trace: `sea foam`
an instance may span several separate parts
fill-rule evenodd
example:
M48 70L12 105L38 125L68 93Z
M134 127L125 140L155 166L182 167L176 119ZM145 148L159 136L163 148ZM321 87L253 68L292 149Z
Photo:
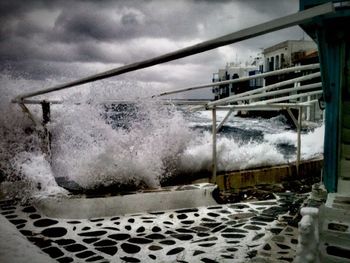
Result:
M25 91L26 87L43 86L44 82L10 78L2 75L1 80L1 121L0 168L8 181L15 178L30 181L32 187L50 194L62 191L55 182L55 177L64 177L77 183L82 187L91 188L116 184L131 183L137 185L145 185L158 188L163 180L174 175L181 176L191 173L211 170L212 158L211 112L207 111L189 114L186 108L180 108L170 105L163 105L161 101L150 97L157 91L133 82L102 82L86 85L76 92L56 93L48 97L63 100L63 104L51 106L51 122L47 125L52 134L52 158L41 151L41 139L35 131L34 125L18 106L10 102L13 97L20 92ZM296 146L296 132L291 130L283 117L268 119L247 119L231 116L225 125L229 130L218 134L217 141L218 171L227 171L286 163L295 160L295 153L285 156L279 149L280 145ZM307 159L322 156L323 146L324 126L302 135L302 158ZM105 105L116 99L135 101L131 110L126 109L117 120L112 116L119 113L107 112ZM42 119L40 105L28 105L36 119ZM224 118L226 112L218 112L218 122ZM234 136L229 132L236 128ZM115 125L116 121L126 125Z

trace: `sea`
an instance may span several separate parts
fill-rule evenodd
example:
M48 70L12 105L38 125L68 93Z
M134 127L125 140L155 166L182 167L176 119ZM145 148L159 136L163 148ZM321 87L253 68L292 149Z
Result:
M211 171L212 161L212 111L193 111L190 106L164 105L162 100L150 97L156 90L132 81L109 82L105 81L82 86L80 90L52 94L37 99L63 100L63 104L51 104L51 121L46 125L51 134L50 157L42 145L42 132L18 105L11 103L11 99L22 92L35 89L44 85L43 81L29 81L24 78L15 78L3 75L1 79L0 156L0 180L6 183L17 181L26 181L26 188L15 194L22 195L38 195L67 194L65 190L58 186L55 178L64 177L86 189L122 183L145 185L152 188L160 187L162 181L173 176L187 176L191 174ZM217 166L219 172L289 163L296 160L297 132L289 124L285 116L279 115L272 118L243 118L232 114L217 135ZM301 137L301 158L304 160L321 157L323 153L324 126L321 122L303 129ZM40 105L28 105L34 119L40 122L42 118ZM217 111L217 124L225 117L226 111ZM115 100L132 100L132 102L116 105ZM53 80L44 83L55 84Z

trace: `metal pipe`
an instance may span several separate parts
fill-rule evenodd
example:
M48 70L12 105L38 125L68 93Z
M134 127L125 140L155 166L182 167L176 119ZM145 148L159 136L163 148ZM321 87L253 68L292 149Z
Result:
M222 127L227 120L230 116L232 113L234 109L232 107L228 112L224 118L216 128L216 132L219 132Z
M319 101L317 98L316 100L312 100L300 103L299 104L299 105L304 106L311 106L311 105L319 102Z
M170 104L173 105L173 104L178 105L205 105L210 101L208 100L190 100L174 99L170 99L168 100L157 100L160 102L166 105ZM63 104L64 102L65 101L49 100L33 100L23 99L25 100L14 101L16 100L11 101L14 103L23 104L31 104L33 105L40 104L44 101L52 105L53 104ZM104 101L97 102L103 104L109 104L107 103L114 104L134 104L141 100L104 100ZM77 102L73 104L76 105L81 105L82 103L81 102Z
M151 96L153 97L157 97L169 95L189 91L206 88L211 87L228 84L234 83L238 83L255 79L259 78L263 78L296 71L301 71L306 70L317 69L321 68L319 63L315 63L315 64L306 65L287 68L263 73L255 75L242 77L235 79L231 80L227 80L218 82L214 82L191 87L180 89L164 92L157 95Z
M217 106L220 105L225 104L236 101L242 100L242 97L245 97L244 100L249 99L251 98L246 96L252 95L256 93L260 93L277 88L297 82L306 80L310 80L317 77L321 76L320 72L316 72L318 73L313 73L306 76L303 76L273 84L260 88L237 94L218 100L210 102L205 106L208 107L215 105ZM194 107L193 110L199 109L201 108L199 105L198 107ZM311 85L315 85L313 84L308 84ZM298 88L293 88L296 89Z
M213 107L212 112L212 135L213 139L212 146L212 176L210 182L216 184L217 165L217 149L216 142L217 144L216 138L217 140L216 127L216 109L217 108Z
M287 96L271 99L257 102L248 104L246 105L235 105L228 107L228 109L233 108L237 109L240 108L242 109L247 108L258 106L263 106L265 105L273 107L274 105L276 105L271 103L279 102L287 100L300 98L309 96L314 95L318 95L322 94L323 91L321 90L317 91L307 92L306 93L298 94ZM300 105L304 106L308 106L309 105L304 103L293 104L300 106ZM226 108L223 106L213 106L216 107L218 109ZM194 109L198 110L198 108L197 107L193 107L192 110ZM206 109L212 109L208 107L207 107ZM294 105L292 104L287 104L290 105ZM277 105L277 107L281 107L279 106Z
M291 112L290 108L287 108L287 111L293 122L296 128L297 126L298 128L298 121L295 117L293 113Z
M300 169L299 169L301 158L301 135L302 117L302 109L300 106L298 113L298 117L297 134L297 153L296 166L297 174L299 177L300 173Z
M268 33L289 27L307 22L316 16L323 15L329 13L334 12L334 5L330 2L318 6L286 16L260 24L220 37L207 41L169 53L153 58L130 64L103 72L70 82L44 89L18 95L16 99L22 100L31 97L69 88L80 85L114 76L164 63L200 53L223 46L231 44Z
M236 110L256 111L278 111L286 109L286 107L271 107L268 105L265 106L265 108L262 104L261 106L254 108L233 108ZM216 107L217 111L226 111L230 110L230 108L221 106L218 106Z
M315 84L310 84L302 86L289 88L285 89L278 90L264 93L255 94L244 97L241 97L235 98L229 101L231 104L231 102L242 101L247 100L260 98L267 97L271 96L278 95L295 91L303 91L316 88L322 87L322 83L313 83ZM210 103L211 102L207 103L210 104Z
M255 105L260 105L272 103L278 102L286 100L301 98L314 95L319 95L323 93L323 91L321 90L317 91L307 92L305 93L292 95L278 98L271 99L254 103L252 104Z
M12 100L12 103L25 104L31 104L35 105L38 104L42 104L43 101L44 101L50 104L63 104L63 101L59 100L34 100L29 99L19 100L14 100L16 99Z
M245 110L249 111L260 110L281 110L289 108L294 108L298 109L301 105L302 106L306 107L307 105L302 104L284 103L280 103L276 104L272 104L252 105L244 105L224 106L215 106L216 110L219 111L228 111L232 109L235 110Z

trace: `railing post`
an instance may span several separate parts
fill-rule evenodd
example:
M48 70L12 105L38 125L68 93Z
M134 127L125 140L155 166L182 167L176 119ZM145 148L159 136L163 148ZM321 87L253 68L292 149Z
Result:
M52 158L51 153L51 134L47 127L46 128L46 124L50 122L50 102L48 102L44 100L44 101L41 102L42 110L42 116L43 118L42 123L44 130L43 129L42 139L43 141L42 150L47 156L47 160L51 163L52 160L50 159Z
M43 121L43 125L46 125L50 120L50 103L44 100L44 101L41 102L42 110Z
M290 109L291 108L287 108L287 111L297 129L297 149L296 166L296 172L299 177L299 170L301 155L301 135L302 117L302 107L299 107L298 110L298 119L296 119Z
M302 118L302 107L299 107L298 112L298 117L297 134L297 151L296 168L297 174L299 177L300 173L299 166L300 166L301 154L301 136Z
M216 184L217 163L217 148L216 143L217 143L216 139L217 135L216 128L216 107L214 106L212 110L212 134L213 138L212 147L212 176L210 182Z

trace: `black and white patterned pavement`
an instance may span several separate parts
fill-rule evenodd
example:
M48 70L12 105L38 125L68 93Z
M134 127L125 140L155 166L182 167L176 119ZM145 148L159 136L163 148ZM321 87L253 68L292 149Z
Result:
M45 216L36 208L28 203L24 205L8 200L0 201L0 213L4 216L31 242L58 262L189 262L246 262L255 257L275 258L279 262L291 262L297 242L295 234L285 237L277 237L288 230L286 223L276 220L288 212L290 208L284 199L245 203L240 203L146 213L132 214L120 216L94 218L86 219L72 219L50 218ZM279 255L278 251L283 251Z

